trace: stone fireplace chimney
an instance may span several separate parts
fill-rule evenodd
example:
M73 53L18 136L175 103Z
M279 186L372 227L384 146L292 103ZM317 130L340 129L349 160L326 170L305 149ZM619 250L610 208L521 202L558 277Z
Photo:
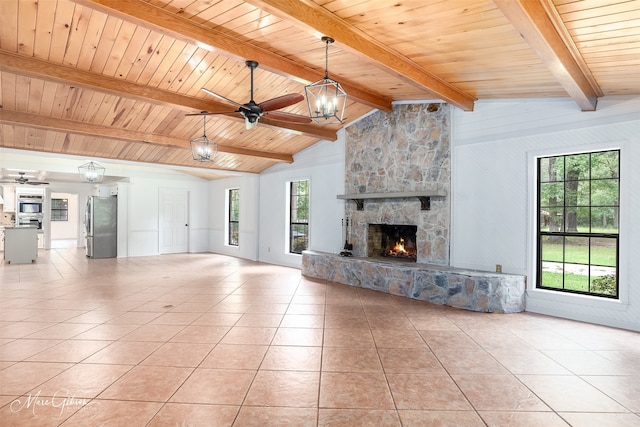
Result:
M350 194L409 192L439 190L448 195L450 190L450 105L433 103L429 104L396 105L391 112L377 112L346 128L346 150L345 193ZM430 210L422 210L420 201L415 198L383 198L368 200L363 205L363 210L357 210L354 202L346 201L346 216L352 219L351 237L354 256L367 257L369 253L369 224L416 225L416 262L444 265L449 265L450 202L448 196L431 198Z

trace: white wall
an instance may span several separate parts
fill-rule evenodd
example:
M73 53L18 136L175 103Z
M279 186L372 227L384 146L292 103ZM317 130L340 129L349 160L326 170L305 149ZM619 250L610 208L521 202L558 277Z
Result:
M189 194L189 241L188 252L205 252L209 250L209 220L207 215L208 209L209 194L207 181L185 175L175 171L154 171L131 176L127 186L128 200L128 256L139 256L156 255L160 253L159 244L159 196L161 188L173 188L186 190Z
M337 252L341 249L342 241L341 219L344 215L344 201L338 200L336 196L344 193L344 136L339 132L339 140L335 142L322 141L295 155L293 164L279 164L258 175L249 175L212 181L210 185L209 217L210 223L210 251L254 260L297 268L301 268L301 255L289 253L286 232L287 182L306 179L310 180L310 228L309 245L310 249L328 252ZM225 245L225 229L226 215L225 191L238 187L240 196L239 247Z
M209 247L212 252L254 260L258 260L258 225L259 207L258 203L259 195L259 175L246 175L212 181L209 190L208 218L210 227L209 236ZM230 246L225 244L226 230L226 190L239 188L239 231L238 246Z
M286 195L287 183L296 180L308 179L310 183L310 222L309 249L330 252L339 252L343 243L342 239L341 220L345 212L344 201L336 198L337 194L344 194L344 159L345 153L344 134L340 131L336 142L322 141L295 155L293 164L279 164L260 174L259 221L259 261L299 268L301 267L301 255L288 253L288 243L285 237L287 216L286 211L287 204Z
M632 261L640 258L640 191L640 123L640 97L605 98L600 101L596 112L581 112L575 104L568 100L489 101L476 103L475 111L471 113L456 110L453 117L452 216L451 262L453 266L493 271L496 264L502 264L504 272L528 275L527 311L536 312L631 329L640 330L640 263ZM621 147L621 186L620 263L619 272L621 301L535 290L535 220L533 199L535 195L535 156L604 148Z

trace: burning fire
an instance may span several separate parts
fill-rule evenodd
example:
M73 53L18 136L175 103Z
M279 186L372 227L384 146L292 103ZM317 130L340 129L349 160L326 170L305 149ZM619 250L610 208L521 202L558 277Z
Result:
M400 242L396 242L396 244L393 249L390 250L390 255L399 256L403 256L408 255L408 253L405 249L404 244L404 238L400 238Z

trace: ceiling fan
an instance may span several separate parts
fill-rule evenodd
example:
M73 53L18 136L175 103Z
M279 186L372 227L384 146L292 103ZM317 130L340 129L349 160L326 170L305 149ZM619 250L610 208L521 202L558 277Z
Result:
M254 93L254 70L259 66L258 62L252 60L248 60L244 62L250 70L251 76L251 84L250 101L243 104L236 102L205 88L201 88L204 92L221 100L226 103L236 106L238 109L234 111L224 112L203 112L191 114L187 114L187 116L200 115L225 114L232 112L239 112L245 119L245 125L246 129L251 129L257 125L259 119L263 116L268 116L269 119L285 122L302 123L310 123L311 119L309 117L275 110L284 108L302 101L305 98L299 94L289 94L274 98L260 103L256 103L253 98Z
M26 173L24 172L18 172L18 176L16 177L12 180L6 180L0 181L0 183L6 183L19 184L24 185L22 184L33 185L48 185L49 183L50 182L38 181L33 181L26 177Z

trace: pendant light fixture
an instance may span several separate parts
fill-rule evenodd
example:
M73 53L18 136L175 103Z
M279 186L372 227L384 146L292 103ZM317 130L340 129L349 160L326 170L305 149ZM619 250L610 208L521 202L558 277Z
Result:
M193 159L197 161L204 162L212 162L217 154L218 144L213 141L206 136L206 115L203 115L203 136L198 138L192 139L190 142L192 154Z
M102 166L97 163L91 161L77 168L81 176L83 182L92 183L98 183L102 182L104 175L106 169Z
M338 81L333 80L328 77L328 46L335 41L330 37L324 35L321 39L325 44L325 74L324 78L304 87L309 110L310 118L318 124L342 124L346 105L347 94Z

